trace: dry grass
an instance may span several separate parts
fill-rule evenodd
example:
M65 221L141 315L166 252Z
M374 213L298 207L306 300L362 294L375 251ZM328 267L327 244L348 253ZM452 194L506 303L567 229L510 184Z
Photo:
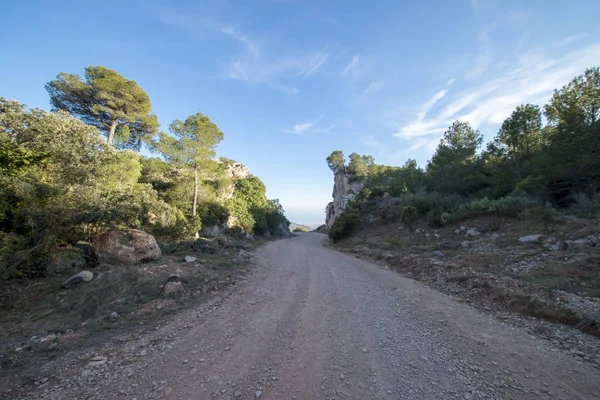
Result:
M558 302L552 290L559 290L591 296L600 296L600 247L589 247L582 251L568 250L551 251L536 243L519 243L518 237L538 233L563 241L600 233L599 221L568 218L550 227L540 222L498 217L483 217L433 230L423 224L415 229L423 229L424 233L410 233L408 229L398 229L399 225L387 225L372 227L340 242L339 247L360 256L374 260L384 260L387 265L415 279L428 283L437 288L482 305L499 307L503 309L576 327L590 334L600 336L598 323L577 315ZM462 225L477 229L483 235L471 238L453 232ZM434 257L432 252L437 250L445 253L443 258ZM473 245L469 249L461 246L462 241L471 241ZM521 271L514 268L522 265L528 266Z
M229 238L220 238L209 242L210 251L196 247L184 245L156 262L127 267L103 265L88 269L96 275L91 282L78 284L66 289L61 286L68 276L52 276L37 280L0 282L0 373L6 373L9 369L52 358L74 345L78 345L108 331L121 331L140 324L150 324L166 315L201 301L208 293L221 290L235 282L237 276L246 272L251 266L250 258L237 256L239 250L249 251L263 243L260 239L252 242ZM174 299L165 299L161 288L172 274L178 275L185 286L186 294ZM49 335L56 335L57 339L47 342L32 341L31 337L41 338ZM185 255L197 257L196 262L187 264L184 260ZM17 347L23 348L18 352L14 352Z

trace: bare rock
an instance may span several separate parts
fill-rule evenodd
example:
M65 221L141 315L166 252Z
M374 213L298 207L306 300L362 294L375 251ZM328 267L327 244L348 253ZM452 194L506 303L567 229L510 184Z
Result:
M182 282L169 282L165 284L163 291L164 291L164 295L170 297L175 297L184 294L185 292Z
M481 235L480 234L480 232L475 229L470 229L466 232L465 236L469 237L473 237Z
M88 282L92 280L94 278L94 274L92 272L88 271L82 271L72 276L63 283L62 286L65 287L76 284L84 282Z
M222 230L220 226L216 225L212 226L207 226L202 228L201 233L202 236L211 237L216 237L222 234Z
M103 365L107 362L107 358L103 356L96 356L91 359L90 360L87 366L88 368L91 367L98 367Z
M163 288L163 292L164 296L171 297L175 297L180 296L186 293L183 283L178 275L171 275L165 284Z
M112 230L94 238L92 242L94 251L100 262L124 264L129 265L144 262L157 260L161 255L160 247L153 236L140 230Z
M190 256L185 256L185 258L184 259L186 263L191 263L195 261L196 261L196 257Z
M55 334L51 334L39 339L39 341L40 343L51 342L55 341L57 339L57 335Z
M334 173L334 185L332 195L333 201L327 205L326 212L326 224L328 228L331 228L336 219L347 209L348 205L360 191L361 191L365 184L365 180L359 178L345 169L347 168L338 168ZM285 234L281 236L288 236Z
M535 242L539 241L542 237L542 235L538 234L532 234L534 235L529 235L521 237L517 240L522 243Z
M569 240L565 242L569 249L580 249L588 247L592 247L596 245L588 238L583 238L581 239L573 240Z

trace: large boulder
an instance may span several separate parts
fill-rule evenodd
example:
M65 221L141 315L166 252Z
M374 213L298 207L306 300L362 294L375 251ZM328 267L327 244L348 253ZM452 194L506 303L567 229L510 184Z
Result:
M111 230L94 238L92 242L94 252L99 262L124 264L128 265L160 259L161 253L160 247L153 236L140 230L132 230Z
M291 236L291 233L288 225L282 222L279 225L277 228L275 233L279 235L284 237Z

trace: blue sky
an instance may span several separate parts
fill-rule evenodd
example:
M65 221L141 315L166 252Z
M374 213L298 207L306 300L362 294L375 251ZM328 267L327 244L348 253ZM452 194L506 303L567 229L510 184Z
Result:
M456 119L467 120L490 140L502 122L518 104L528 102L543 105L554 90L585 70L600 63L600 27L597 23L597 0L514 1L510 0L400 1L237 0L203 1L24 1L0 3L0 55L0 96L16 99L32 107L50 108L44 84L62 71L81 74L87 65L104 65L137 82L147 91L164 130L173 119L183 119L200 109L221 128L226 136L217 153L244 163L267 184L269 197L279 198L291 220L301 223L323 223L325 205L330 201L333 178L323 159L335 149L373 155L378 163L401 166L409 156L425 166L445 129Z

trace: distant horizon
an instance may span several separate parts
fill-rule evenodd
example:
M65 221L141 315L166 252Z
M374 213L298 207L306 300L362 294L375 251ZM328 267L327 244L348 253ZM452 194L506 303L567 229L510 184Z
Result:
M486 144L495 136L501 123L521 103L545 104L554 91L590 67L600 65L600 32L592 0L573 2L527 2L491 0L467 0L451 3L437 0L409 3L386 0L375 3L321 2L314 0L259 0L251 2L185 1L119 2L108 0L100 6L35 1L0 5L3 18L0 33L8 39L0 43L0 50L12 61L0 64L0 96L15 99L31 107L51 109L44 85L62 72L81 74L88 65L103 65L138 83L149 95L163 131L173 119L183 119L199 110L219 126L225 136L216 153L244 164L266 184L268 197L279 199L290 221L307 225L323 224L333 185L333 175L324 160L333 150L373 155L378 164L400 166L411 157L423 168L449 125L456 120L466 121L483 133ZM115 9L128 18L127 23L115 16Z

